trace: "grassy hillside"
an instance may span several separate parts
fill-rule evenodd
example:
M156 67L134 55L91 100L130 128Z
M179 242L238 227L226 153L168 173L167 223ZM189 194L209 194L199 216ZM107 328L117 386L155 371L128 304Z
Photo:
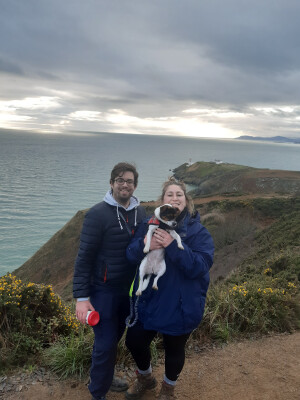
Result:
M294 171L283 171L264 169L260 169L231 164L217 164L213 162L197 162L191 165L186 163L174 169L174 176L178 179L182 180L187 183L196 186L192 193L195 197L200 196L207 196L225 194L248 194L253 193L260 195L269 193L286 194L293 195L300 194L300 172Z
M197 206L201 216L203 224L207 227L213 236L216 248L215 259L211 274L213 280L223 279L247 260L258 258L266 259L275 251L290 247L292 239L296 248L300 235L299 231L300 197L293 198L277 198L265 199L257 198L249 200L231 200L213 201ZM79 243L79 236L85 212L81 210L34 255L14 273L19 278L39 283L52 284L55 292L61 295L64 299L68 300L72 298L71 288L73 269Z
M241 232L236 225L235 234L226 234L226 240L217 241L217 259L211 274L218 278L210 287L209 291L205 316L199 333L200 337L208 337L218 340L225 341L242 335L246 337L274 332L292 331L300 328L300 296L299 292L300 274L300 197L288 200L265 199L258 201L247 202L243 207L251 209L247 219L239 218L239 224L243 226L241 239L236 235L236 231ZM222 236L222 225L226 224L226 219L242 205L237 202L227 202L220 207L225 215L223 222L211 219L208 225L215 239ZM267 226L256 227L254 234L250 227L248 234L245 225L249 225L251 212L257 221L264 222L264 218L269 222ZM279 209L278 204L285 207Z
M258 254L261 259L268 257L271 252L291 245L286 242L292 236L296 243L300 235L297 226L300 211L299 196L295 193L300 193L300 172L278 171L257 169L238 165L199 162L190 166L185 164L173 170L176 177L196 186L194 193L195 204L200 213L203 224L207 226L213 236L216 247L215 261L211 273L213 281L224 278L250 258ZM19 268L14 272L16 276L22 279L45 284L52 284L55 291L67 300L72 298L71 287L74 264L79 245L79 238L85 211L80 211L35 254ZM149 214L153 211L155 204L151 202L143 204ZM247 188L249 194L251 185L252 197L248 197L243 190ZM230 191L235 193L230 197L226 196ZM273 190L281 190L280 195ZM269 183L261 185L262 180ZM218 196L214 195L217 190ZM266 199L265 194L269 193Z
M13 273L19 278L26 281L31 281L36 283L51 284L56 292L67 300L72 298L71 288L71 284L73 273L74 262L78 251L80 234L83 221L86 210L77 212L75 216L63 227L43 246L27 261Z
M292 247L296 252L300 242L300 197L286 198L260 198L237 200L225 200L209 202L198 206L199 211L202 216L202 220L213 236L216 248L215 258L211 273L213 280L221 279L226 277L234 270L248 263L255 262L256 264L263 263L274 254L281 251L289 251Z

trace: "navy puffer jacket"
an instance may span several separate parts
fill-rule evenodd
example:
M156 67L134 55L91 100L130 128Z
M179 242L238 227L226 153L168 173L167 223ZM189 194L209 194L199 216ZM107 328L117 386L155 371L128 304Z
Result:
M175 240L165 249L166 272L158 281L158 291L152 289L153 276L147 288L140 297L138 308L138 317L146 330L153 330L174 336L188 333L195 329L202 319L209 282L209 271L213 263L214 246L212 238L206 228L201 225L198 212L192 218L188 213L176 229L182 240L184 250L179 249ZM127 250L127 256L131 263L136 264L141 262L144 256L143 252L144 244L143 240L148 228L148 220L146 220L139 227ZM135 282L134 294L138 285L138 276Z
M79 250L75 265L73 283L73 294L74 298L82 298L89 297L92 292L99 290L100 286L112 287L116 287L124 291L128 291L134 277L135 271L135 266L131 265L126 258L126 248L137 226L145 217L145 211L139 204L138 200L133 196L130 207L126 209L116 203L109 192L103 202L97 204L88 211L85 217L81 233Z

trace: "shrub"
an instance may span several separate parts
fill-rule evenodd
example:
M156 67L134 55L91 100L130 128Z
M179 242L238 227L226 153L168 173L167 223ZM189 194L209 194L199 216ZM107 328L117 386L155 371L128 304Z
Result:
M299 282L296 273L297 263L286 262L287 255L282 254L273 258L262 271L258 271L257 267L253 267L248 273L234 275L224 283L212 285L208 293L207 302L205 313L201 326L201 335L210 336L213 340L226 341L233 338L245 336L267 334L271 332L279 332L290 331L300 328L300 307ZM278 266L284 260L285 270L273 270L270 265ZM241 281L244 277L248 277L248 281Z
M53 291L51 286L41 285L30 283L26 284L10 274L0 277L0 352L2 364L0 368L11 365L18 365L25 361L30 355L39 353L41 349L54 341L61 335L65 336L78 329L79 323L72 314L70 308L63 304L62 300Z

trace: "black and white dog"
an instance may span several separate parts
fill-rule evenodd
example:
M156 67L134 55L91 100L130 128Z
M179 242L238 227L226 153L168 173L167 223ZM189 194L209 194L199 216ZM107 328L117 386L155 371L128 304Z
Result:
M180 214L180 210L169 204L165 204L155 209L154 214L156 218L152 218L148 223L149 227L146 237L146 243L143 252L148 254L144 258L141 263L139 271L139 286L136 295L140 296L147 287L149 283L152 274L156 275L152 288L158 290L157 281L166 271L166 266L164 256L164 248L156 249L149 252L151 239L153 234L157 228L161 228L167 230L170 234L177 242L179 248L184 249L179 235L174 230L177 225L176 221L176 217Z

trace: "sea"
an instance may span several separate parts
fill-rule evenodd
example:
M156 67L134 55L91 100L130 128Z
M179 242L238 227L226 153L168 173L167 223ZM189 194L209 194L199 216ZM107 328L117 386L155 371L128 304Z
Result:
M0 276L13 271L26 261L80 210L87 209L102 200L109 187L110 171L117 162L126 161L134 163L137 167L139 174L139 183L135 194L142 201L156 200L161 192L162 183L171 175L173 169L185 163L193 163L199 161L226 162L260 168L300 171L300 145L266 142L259 142L231 139L211 139L187 137L106 133L58 134L41 134L25 132L0 131Z

